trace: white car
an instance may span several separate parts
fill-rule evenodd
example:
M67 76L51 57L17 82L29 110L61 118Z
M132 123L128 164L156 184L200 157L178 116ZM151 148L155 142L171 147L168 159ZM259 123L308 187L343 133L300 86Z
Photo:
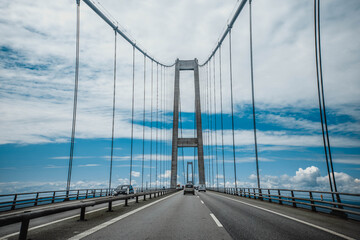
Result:
M205 184L200 184L198 188L199 193L200 192L202 191L206 192L206 188Z
M187 183L185 186L184 191L184 195L187 193L192 193L193 195L195 194L194 185L191 183Z

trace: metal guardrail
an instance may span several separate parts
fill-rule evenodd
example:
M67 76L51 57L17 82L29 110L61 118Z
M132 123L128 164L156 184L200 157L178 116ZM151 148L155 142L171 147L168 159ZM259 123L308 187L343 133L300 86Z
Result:
M0 195L0 212L13 210L21 208L31 207L40 205L44 205L59 202L66 200L78 200L92 198L107 196L111 195L113 189L108 190L110 189L84 189L70 190L67 196L66 190L52 191L32 192L24 193L10 194Z
M108 211L112 211L112 202L121 200L125 200L125 206L127 206L129 198L136 198L136 203L138 203L138 198L143 196L145 201L148 194L150 199L153 194L154 197L159 196L175 191L171 189L160 189L162 190L149 191L141 192L134 194L115 196L110 196L87 199L66 202L66 203L48 206L49 207L43 206L42 207L38 206L31 209L22 209L25 211L16 211L4 212L0 214L0 227L8 225L15 223L21 222L21 225L19 237L20 240L26 239L30 220L36 218L42 217L54 214L68 211L81 208L80 215L80 221L85 220L85 213L86 207L94 206L99 204L108 203Z
M238 196L262 200L266 200L269 202L274 202L282 205L286 204L295 207L299 207L321 212L331 213L345 218L349 217L360 221L360 194L346 193L335 192L317 191L300 190L284 189L252 188L207 188L208 190L215 191ZM333 196L338 195L342 198L342 202L333 201Z

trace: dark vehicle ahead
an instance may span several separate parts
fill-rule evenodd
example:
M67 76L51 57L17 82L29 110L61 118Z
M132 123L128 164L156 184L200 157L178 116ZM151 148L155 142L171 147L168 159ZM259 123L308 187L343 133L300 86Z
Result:
M130 194L134 194L134 190L132 185L120 185L113 191L113 195L116 196L121 194L123 195Z

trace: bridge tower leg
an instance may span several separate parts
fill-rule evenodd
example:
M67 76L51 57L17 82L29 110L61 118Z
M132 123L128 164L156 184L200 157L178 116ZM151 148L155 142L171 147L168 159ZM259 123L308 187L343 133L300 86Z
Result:
M175 73L174 96L173 126L172 147L172 152L171 175L171 188L175 188L177 183L177 175L178 147L196 147L198 154L198 164L199 184L205 184L204 158L203 153L202 127L201 116L200 92L199 79L199 68L197 59L191 60L181 60L177 59L175 65ZM179 84L180 72L185 70L194 71L195 97L195 111L197 136L194 138L179 138L178 130L179 122L179 103L180 93Z

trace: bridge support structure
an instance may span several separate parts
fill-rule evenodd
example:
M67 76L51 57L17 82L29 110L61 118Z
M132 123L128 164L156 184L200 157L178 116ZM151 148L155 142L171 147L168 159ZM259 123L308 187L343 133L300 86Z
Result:
M203 149L202 131L201 112L200 96L199 73L198 59L190 60L181 60L177 59L175 65L175 72L174 95L173 127L172 144L172 151L171 174L171 188L175 188L177 184L178 148L181 147L196 147L198 155L198 164L199 184L205 184L204 158ZM179 123L179 111L180 89L180 71L194 71L195 97L195 107L196 129L197 134L195 138L179 138L179 133L178 129Z

